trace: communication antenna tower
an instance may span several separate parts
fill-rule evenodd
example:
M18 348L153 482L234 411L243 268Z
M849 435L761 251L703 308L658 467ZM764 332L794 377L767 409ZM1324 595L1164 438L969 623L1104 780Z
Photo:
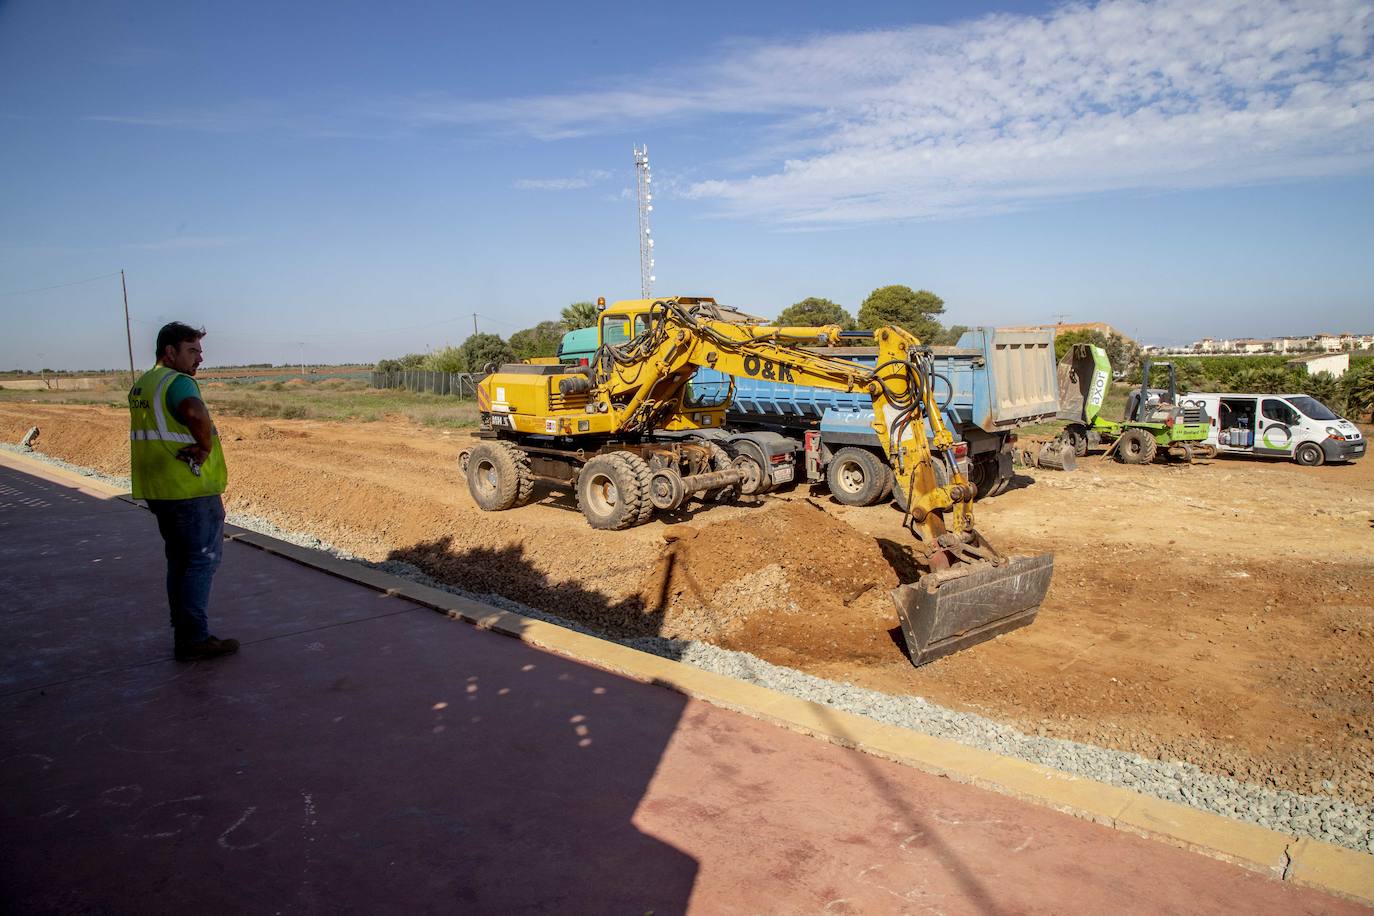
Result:
M642 298L652 298L652 287L655 280L654 271L655 261L653 255L654 241L651 234L650 215L653 209L652 203L651 174L646 143L643 148L637 146L633 148L637 180L637 201L641 288Z

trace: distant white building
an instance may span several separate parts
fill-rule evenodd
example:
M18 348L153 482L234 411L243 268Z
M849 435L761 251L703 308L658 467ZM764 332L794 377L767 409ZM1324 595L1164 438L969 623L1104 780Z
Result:
M1297 369L1302 369L1309 375L1314 375L1321 372L1326 372L1338 377L1345 373L1349 367L1349 352L1331 352L1314 354L1293 359L1287 361L1285 365Z
M1287 336L1262 339L1247 338L1229 339L1205 337L1181 349L1199 354L1222 354L1303 353L1317 351L1332 353L1347 352L1355 350L1374 349L1374 334L1358 334L1349 332L1339 334L1321 333L1304 336Z

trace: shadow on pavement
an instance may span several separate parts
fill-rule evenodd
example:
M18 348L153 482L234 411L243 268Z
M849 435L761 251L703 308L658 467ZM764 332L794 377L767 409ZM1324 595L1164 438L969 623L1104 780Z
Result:
M682 716L686 698L546 653L235 542L227 543L211 606L215 629L245 643L238 656L191 664L173 662L163 603L161 546L152 517L135 506L85 495L0 467L0 588L7 610L0 618L0 668L12 674L0 687L0 880L7 912L563 912L674 913L686 910L699 867L693 857L637 829L633 819Z

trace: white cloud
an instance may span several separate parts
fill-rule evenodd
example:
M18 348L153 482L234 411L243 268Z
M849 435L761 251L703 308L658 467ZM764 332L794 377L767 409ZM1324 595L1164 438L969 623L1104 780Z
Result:
M519 179L514 182L514 188L521 190L548 190L557 191L583 189L591 186L610 177L612 173L602 170L589 170L578 177L545 179Z
M404 113L415 124L482 124L554 139L718 115L750 116L746 146L720 152L752 165L753 174L725 174L689 185L686 195L717 202L726 212L802 225L945 216L1027 206L1035 201L1106 191L1206 187L1364 172L1374 167L1374 73L1370 67L1374 7L1365 0L1161 0L1112 0L1062 7L1045 16L995 15L955 25L822 36L799 42L729 46L708 65L676 69L672 82L642 83L638 89L455 103L431 100Z

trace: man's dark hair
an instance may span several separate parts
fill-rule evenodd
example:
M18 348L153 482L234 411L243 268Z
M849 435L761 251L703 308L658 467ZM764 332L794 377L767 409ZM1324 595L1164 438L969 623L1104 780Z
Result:
M199 340L205 336L207 331L203 328L197 329L183 323L174 321L163 326L158 333L156 343L156 358L161 359L167 346L177 347L182 343Z

